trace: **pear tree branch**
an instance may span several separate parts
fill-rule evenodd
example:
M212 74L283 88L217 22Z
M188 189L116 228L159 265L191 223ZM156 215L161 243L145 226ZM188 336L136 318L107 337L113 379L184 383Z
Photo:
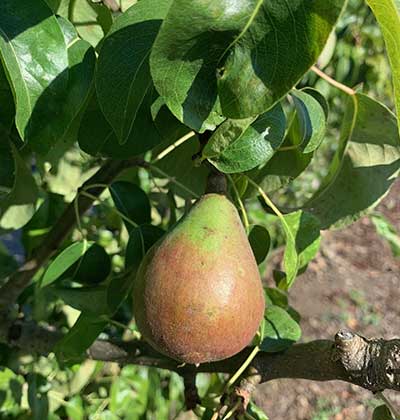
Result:
M319 340L294 345L284 352L270 353L259 352L250 365L235 392L245 400L249 395L256 384L284 378L301 379L316 381L328 381L339 380L357 385L375 393L387 390L400 391L400 339L387 340L379 339L370 340L348 331L339 331L334 340ZM88 359L117 363L123 366L131 364L161 368L176 372L187 378L187 389L193 399L193 376L201 372L216 372L232 374L239 368L252 352L252 348L247 348L238 354L228 359L216 362L202 364L198 367L191 365L182 365L178 362L158 353L142 340L134 340L127 342L108 340L96 340L85 354ZM22 320L10 320L3 314L0 318L0 342L29 354L38 353L44 355L48 355L63 335L53 328Z

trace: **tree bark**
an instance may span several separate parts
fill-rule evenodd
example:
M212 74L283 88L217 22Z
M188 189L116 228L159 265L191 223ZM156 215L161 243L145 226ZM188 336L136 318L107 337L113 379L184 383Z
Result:
M258 383L285 378L305 379L315 381L325 381L340 380L357 385L373 392L377 392L389 389L400 391L400 339L388 340L368 340L358 335L345 331L340 331L333 340L319 340L294 345L285 351L278 353L269 353L261 352L256 356L248 370L254 376L259 376ZM170 370L188 378L200 372L213 373L211 372L235 373L247 358L252 349L248 348L231 358L216 362L202 364L197 367L193 365L183 365L179 362L157 353L146 342L139 340L127 342L96 340L86 353L87 358L94 360L113 362L123 365L133 364ZM0 342L29 353L49 354L62 335L53 328L38 325L34 323L18 320L13 322L3 316L0 320Z

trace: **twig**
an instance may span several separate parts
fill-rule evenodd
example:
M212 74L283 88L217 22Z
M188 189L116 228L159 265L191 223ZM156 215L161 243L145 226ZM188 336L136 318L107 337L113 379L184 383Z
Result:
M311 69L313 72L333 86L341 90L347 94L351 96L356 94L355 90L337 81L322 71L317 67L312 65Z

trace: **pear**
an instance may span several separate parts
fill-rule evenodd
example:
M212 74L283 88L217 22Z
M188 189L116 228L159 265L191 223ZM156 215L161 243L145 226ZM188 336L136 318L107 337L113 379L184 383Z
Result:
M263 288L256 262L236 208L225 196L217 194L206 194L198 201L181 221L152 247L144 258L139 268L133 289L134 314L138 328L145 339L156 350L176 360L186 363L197 364L225 359L239 352L251 342L263 317L265 306Z

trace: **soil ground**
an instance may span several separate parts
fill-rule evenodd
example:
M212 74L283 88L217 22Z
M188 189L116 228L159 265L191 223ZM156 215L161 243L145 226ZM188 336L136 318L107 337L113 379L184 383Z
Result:
M382 337L388 339L400 336L400 307L399 303L400 267L400 258L394 258L387 242L378 235L370 219L366 217L350 227L340 231L324 233L320 253L310 266L306 273L299 277L290 294L290 304L302 314L303 341L324 338L332 338L340 328L347 328L367 337ZM255 399L256 403L265 410L271 420L363 420L372 419L372 411L378 402L372 394L355 386L339 382L320 383L298 380L279 380L259 386ZM390 220L400 234L400 182L397 182L378 209ZM400 410L400 394L387 392L387 395Z

